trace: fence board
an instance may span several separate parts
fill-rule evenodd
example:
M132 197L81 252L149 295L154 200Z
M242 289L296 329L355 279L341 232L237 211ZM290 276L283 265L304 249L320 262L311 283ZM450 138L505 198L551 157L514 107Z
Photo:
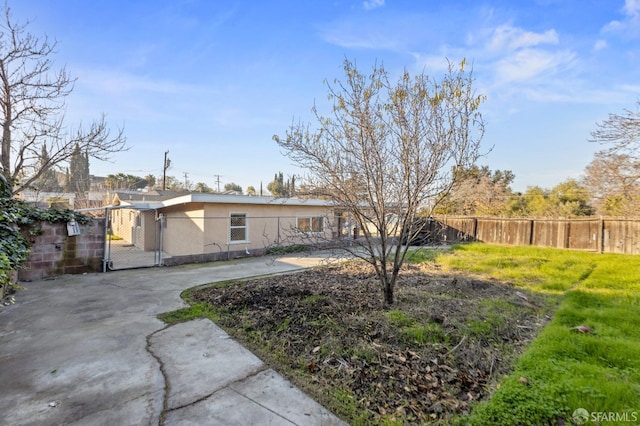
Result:
M629 220L604 220L604 226L603 251L615 253L636 254L640 254L640 220Z
M598 218L594 217L570 219L546 219L453 217L440 217L433 219L440 224L434 227L434 240L443 242L480 241L492 244L519 245L532 245L537 246L613 253L640 254L640 219Z

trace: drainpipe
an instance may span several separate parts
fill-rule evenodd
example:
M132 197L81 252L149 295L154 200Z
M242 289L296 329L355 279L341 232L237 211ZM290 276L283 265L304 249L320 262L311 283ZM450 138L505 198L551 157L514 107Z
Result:
M163 239L163 231L165 218L164 214L160 214L158 215L159 221L159 236L158 240L159 242L159 246L156 252L156 259L157 257L156 265L158 266L162 266L162 261Z
M107 244L109 244L107 237L108 237L108 229L109 213L108 208L105 208L104 227L104 235L103 242L104 240L103 248L102 271L103 273L107 272L107 264L108 260L107 255L108 255L107 250Z

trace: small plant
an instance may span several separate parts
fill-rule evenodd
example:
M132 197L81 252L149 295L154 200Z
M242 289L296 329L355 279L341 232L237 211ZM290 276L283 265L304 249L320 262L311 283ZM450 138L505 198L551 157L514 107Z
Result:
M328 299L326 296L322 295L311 295L302 299L302 303L309 304L316 304L324 301Z
M388 310L384 315L390 322L398 327L405 327L413 325L415 321L411 318L404 312L400 310Z
M410 342L421 344L428 343L448 343L450 340L450 336L445 332L440 324L436 323L429 323L424 325L419 324L408 327L402 328L402 335L404 339Z
M194 305L158 315L158 319L159 319L168 324L174 324L188 321L200 318L207 318L213 321L220 319L220 313L216 309L205 303L194 304Z
M271 247L266 250L266 255L281 255L301 252L309 250L309 246L305 245L297 244L292 245L284 246L279 246Z

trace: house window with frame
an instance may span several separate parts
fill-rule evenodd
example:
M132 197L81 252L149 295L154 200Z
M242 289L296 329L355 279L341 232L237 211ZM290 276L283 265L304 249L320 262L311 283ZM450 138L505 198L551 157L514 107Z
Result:
M246 213L230 213L229 239L230 243L239 242L244 242L248 241L248 236L247 217Z
M320 233L324 232L324 218L321 216L311 216L307 217L297 217L297 231L301 233Z

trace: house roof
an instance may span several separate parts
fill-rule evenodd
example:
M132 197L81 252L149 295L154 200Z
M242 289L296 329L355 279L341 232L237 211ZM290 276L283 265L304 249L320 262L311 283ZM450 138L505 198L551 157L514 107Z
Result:
M333 201L316 199L284 198L277 198L261 196L234 195L205 193L191 193L163 200L121 200L121 207L129 207L143 209L160 209L173 206L194 203L236 204L255 205L267 205L306 206L329 207L336 205Z

